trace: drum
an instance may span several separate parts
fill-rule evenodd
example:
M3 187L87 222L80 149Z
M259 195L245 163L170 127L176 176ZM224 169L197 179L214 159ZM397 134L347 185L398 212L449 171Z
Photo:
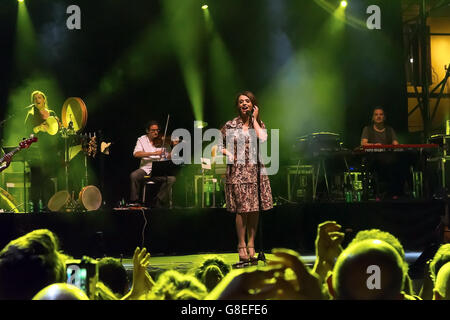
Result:
M102 203L102 196L100 191L96 186L90 185L85 187L80 191L78 201L82 207L86 209L87 211L91 211L98 210L100 207Z
M71 197L68 191L64 190L57 192L50 198L50 199L47 206L49 210L53 212L57 212L61 211L70 203Z
M48 129L46 131L48 134L53 135L57 134L59 132L60 126L60 125L57 119L53 116L50 116L45 120L48 125Z
M4 189L0 188L0 211L5 212L10 212L19 213L19 211L17 208L17 204L15 198L6 191Z
M65 128L69 128L70 125L74 131L77 132L81 131L85 126L87 122L87 117L88 115L86 106L84 102L81 98L75 97L69 97L64 103L62 109L62 123Z

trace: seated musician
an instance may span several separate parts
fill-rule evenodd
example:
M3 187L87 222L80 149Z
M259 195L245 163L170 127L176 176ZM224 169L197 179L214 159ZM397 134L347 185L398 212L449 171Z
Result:
M152 204L157 207L170 207L171 193L172 187L176 180L174 176L157 177L151 176L152 162L171 158L171 154L165 150L169 146L162 148L161 142L160 125L155 121L150 121L147 126L147 134L138 138L134 149L133 156L140 159L140 168L134 171L130 175L131 184L130 197L130 205L137 205L141 204L140 196L141 184L145 181L146 177L150 176L152 181L157 183L159 190L154 199L152 199Z
M384 111L382 107L375 107L373 111L372 120L372 125L366 126L364 127L361 138L361 145L380 144L386 145L391 144L395 145L399 144L397 138L396 134L393 128L385 124L385 118Z
M375 173L377 182L376 189L376 196L378 200L383 195L390 198L396 199L403 194L403 185L406 178L404 169L394 155L386 153L378 153L369 158L369 170ZM365 126L361 136L361 145L398 145L399 143L395 132L393 128L385 124L385 115L384 110L381 106L377 106L373 110L371 125Z

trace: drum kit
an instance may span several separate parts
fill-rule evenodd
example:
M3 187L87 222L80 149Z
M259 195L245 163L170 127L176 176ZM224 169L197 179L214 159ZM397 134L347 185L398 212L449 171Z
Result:
M63 211L68 212L93 211L97 210L101 207L102 201L102 195L99 189L93 185L86 185L88 180L87 169L87 156L95 157L97 148L95 132L94 134L79 134L84 128L87 122L88 115L86 106L81 98L71 97L64 102L62 109L62 124L54 117L48 117L46 121L48 126L47 133L53 135L60 133L64 141L64 156L65 184L66 190L57 191L50 199L47 206L50 211L57 212ZM77 201L74 197L74 192L69 193L69 163L81 149L85 154L85 176L82 183L83 187L79 193Z
M74 201L74 197L72 192L72 195L66 190L59 191L54 194L49 201L48 205L48 209L53 212L68 211L94 211L99 209L102 203L102 196L100 190L96 186L90 185L82 188L82 189L79 193L78 201Z

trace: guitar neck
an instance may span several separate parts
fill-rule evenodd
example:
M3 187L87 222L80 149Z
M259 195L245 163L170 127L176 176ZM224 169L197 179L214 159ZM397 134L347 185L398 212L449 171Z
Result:
M9 155L10 157L14 156L17 152L21 150L20 146L19 148L18 146L17 148L11 151L0 159L0 164L4 161L5 157Z

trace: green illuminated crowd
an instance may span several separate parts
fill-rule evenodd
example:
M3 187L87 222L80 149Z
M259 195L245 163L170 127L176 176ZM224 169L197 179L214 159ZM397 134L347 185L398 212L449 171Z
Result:
M121 261L111 257L96 259L85 257L80 261L61 251L57 235L46 229L35 230L8 243L0 252L0 300L237 300L435 300L450 299L450 243L438 244L433 257L424 264L423 277L412 280L402 244L393 234L376 229L359 231L344 249L342 245L345 235L339 224L333 221L326 221L318 225L315 243L316 258L313 266L306 265L299 253L287 248L273 249L266 264L234 269L219 256L207 256L201 265L185 272L174 270L162 271L155 279L149 274L150 254L145 248L136 248L133 257L133 271L130 279ZM78 274L69 270L83 271Z

